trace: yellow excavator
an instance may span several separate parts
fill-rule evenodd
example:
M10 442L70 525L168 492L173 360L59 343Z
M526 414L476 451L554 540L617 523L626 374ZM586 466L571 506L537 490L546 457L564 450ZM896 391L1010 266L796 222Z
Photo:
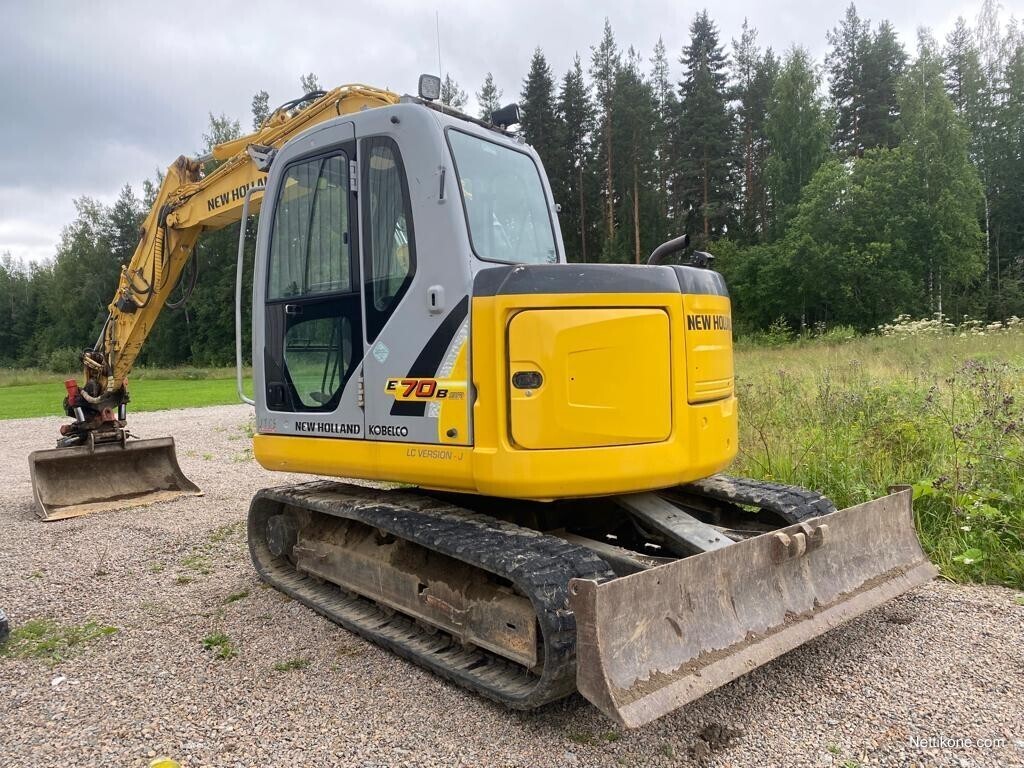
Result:
M403 484L390 491L328 479L261 490L248 512L248 543L259 577L335 622L473 691L512 708L535 708L577 690L610 717L631 728L648 722L936 575L917 541L908 489L841 511L816 491L722 475L737 453L737 402L734 385L730 303L724 282L703 252L688 254L685 236L658 247L646 265L567 264L552 193L537 153L508 129L519 121L515 104L479 121L439 104L439 79L424 75L415 97L355 84L306 95L275 110L258 132L212 150L220 165L204 176L202 159L180 158L169 168L95 346L83 352L84 381L66 381L66 424L57 448L31 454L32 476L39 512L48 520L200 493L178 468L172 439L134 440L127 427L128 375L152 326L177 285L191 285L186 267L200 233L241 220L235 312L239 396L255 407L254 457L266 469ZM251 311L254 400L242 392L241 301L247 219L259 209Z

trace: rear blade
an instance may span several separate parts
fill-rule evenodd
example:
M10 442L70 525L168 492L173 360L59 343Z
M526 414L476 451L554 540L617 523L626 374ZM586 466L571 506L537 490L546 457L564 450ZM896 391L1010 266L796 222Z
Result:
M914 526L910 490L904 491L719 549L600 584L594 581L574 579L570 583L570 602L577 621L577 682L579 691L607 715L627 727L637 727L662 716L840 624L932 579L937 573L921 549Z
M82 446L36 451L28 456L38 516L47 521L58 520L101 511L144 505L188 495L202 495L200 489L183 475L177 461L173 438L164 438L130 441L123 446L119 443L90 447Z

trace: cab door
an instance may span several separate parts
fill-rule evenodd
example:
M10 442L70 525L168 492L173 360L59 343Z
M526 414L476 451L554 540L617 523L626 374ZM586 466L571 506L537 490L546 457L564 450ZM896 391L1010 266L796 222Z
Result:
M358 390L363 354L356 196L351 181L356 159L356 144L352 139L327 145L324 149L304 156L286 165L276 191L270 237L265 290L264 367L266 409L292 418L274 419L277 431L309 434L321 437L362 438L364 425ZM354 133L349 122L346 133L351 138Z
M364 358L366 437L371 440L415 443L465 445L471 442L468 343L468 264L458 258L451 229L451 206L441 207L445 184L451 184L451 174L438 173L439 147L425 146L404 154L394 135L360 136L360 190L365 320L365 349Z

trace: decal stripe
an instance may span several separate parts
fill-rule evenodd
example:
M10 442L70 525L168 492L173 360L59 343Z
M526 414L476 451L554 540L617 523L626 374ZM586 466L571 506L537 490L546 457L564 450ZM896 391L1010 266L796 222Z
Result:
M434 377L454 336L468 314L469 296L465 295L444 319L410 367L406 378L429 378ZM389 415L396 416L421 417L425 415L426 402L396 401L392 405Z

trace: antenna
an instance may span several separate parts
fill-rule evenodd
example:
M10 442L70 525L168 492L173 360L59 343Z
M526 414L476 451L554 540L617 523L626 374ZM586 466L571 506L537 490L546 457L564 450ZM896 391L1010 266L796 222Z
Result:
M438 76L443 78L444 74L443 71L441 53L441 45L439 27L439 14L437 10L435 10L435 16L436 36L438 60Z

